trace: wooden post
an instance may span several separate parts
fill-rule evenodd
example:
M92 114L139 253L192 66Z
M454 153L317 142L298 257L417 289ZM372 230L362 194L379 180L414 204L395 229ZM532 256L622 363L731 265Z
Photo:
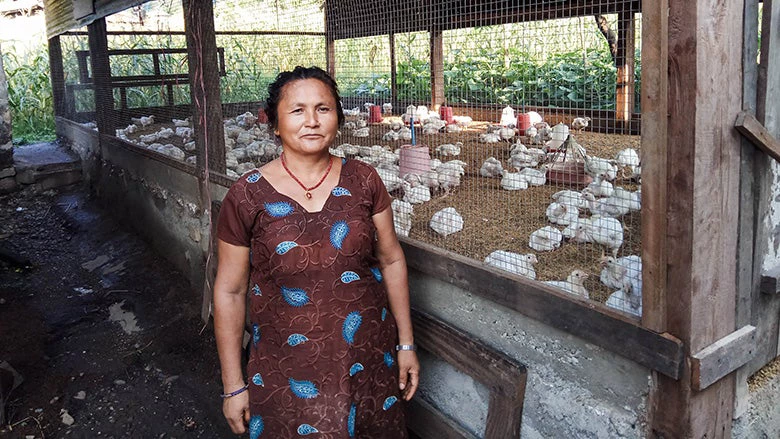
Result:
M668 332L684 342L688 357L735 331L736 270L739 191L740 140L732 122L742 107L742 20L721 20L714 17L739 17L742 13L742 3L711 0L669 0L668 67L669 92L668 117L666 214L668 219L666 231L667 252L670 258L666 279ZM701 391L693 391L690 361L686 361L679 381L656 375L656 384L650 396L650 423L653 435L671 438L728 438L731 434L734 392L734 372Z
M208 183L207 173L211 171L222 173L226 172L225 159L224 132L220 90L219 70L213 14L213 3L190 0L183 0L188 54L192 115L197 151L197 166Z
M113 98L113 92L111 82L111 76L105 19L101 18L88 25L88 32L92 80L94 89L96 121L98 130L101 134L114 135L116 120Z
M325 0L324 4L325 10L324 19L325 39L326 61L326 70L331 77L335 78L335 42L333 38L333 32L330 31L328 27L329 2Z
M616 118L621 124L624 129L628 129L635 103L634 69L635 55L635 23L633 11L621 11L618 15L618 29L616 63L617 70L616 93Z
M430 46L431 68L431 109L438 111L440 106L445 102L443 66L443 32L440 30L432 30L430 32Z
M642 211L643 308L642 325L661 334L666 331L666 272L667 264L666 239L667 217L666 219L667 132L668 84L667 77L668 55L668 0L660 0L656 2L644 2L642 8L642 53L643 65L642 104L641 156L643 178Z
M63 61L60 37L54 36L48 40L50 68L50 78L52 86L52 90L54 109L54 116L66 117L65 94L65 85Z
M389 36L390 64L391 99L392 104L395 112L403 114L402 109L398 107L399 103L398 100L397 77L397 72L395 48L395 33L391 32Z
M741 148L740 195L737 270L737 290L735 322L737 327L742 327L751 323L754 286L753 281L753 262L755 219L755 182L754 173L756 152L755 147L747 140L743 138ZM743 109L755 113L756 101L758 38L758 0L746 0L744 4L742 69L743 73ZM738 418L747 411L749 404L747 381L749 375L747 367L743 367L737 371L735 379L735 393L734 418Z

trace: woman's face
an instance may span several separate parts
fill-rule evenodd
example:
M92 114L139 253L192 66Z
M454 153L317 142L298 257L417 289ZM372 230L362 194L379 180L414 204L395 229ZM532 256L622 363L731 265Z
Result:
M338 117L335 99L328 87L318 79L305 79L292 81L283 87L278 107L278 122L275 134L280 137L284 149L303 154L317 153L331 146L336 136L338 129Z

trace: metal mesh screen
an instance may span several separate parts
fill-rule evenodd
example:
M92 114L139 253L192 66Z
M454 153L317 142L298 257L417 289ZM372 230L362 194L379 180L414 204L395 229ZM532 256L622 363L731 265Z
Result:
M374 2L303 0L292 2L215 2L217 45L225 62L221 82L228 175L234 178L279 156L280 151L258 112L269 84L278 72L300 65L332 65L348 118L331 153L364 161L376 167L392 196L397 233L464 255L509 273L547 282L562 291L595 300L634 315L641 315L640 204L641 199L640 128L640 2L634 0L579 2L439 0ZM111 73L128 81L123 88L114 83L114 104L119 109L116 135L134 144L194 164L195 149L187 117L189 97L188 83L176 76L187 72L185 45L180 2L162 1L145 4L109 18L109 50L150 50L111 57ZM68 84L79 84L78 50L85 50L86 36L77 34L62 40ZM72 109L78 121L94 118L94 104Z

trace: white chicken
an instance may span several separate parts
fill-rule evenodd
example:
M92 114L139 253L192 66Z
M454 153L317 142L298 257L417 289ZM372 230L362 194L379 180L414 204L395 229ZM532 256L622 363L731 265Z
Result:
M445 128L445 132L448 133L458 133L462 132L463 128L460 126L456 124L447 124Z
M498 134L501 139L506 140L510 140L515 136L516 132L515 128L513 126L511 127L502 127L498 130Z
M362 127L364 128L359 128L353 131L352 134L353 137L360 137L358 138L368 137L370 133L370 131L368 127Z
M503 189L511 191L518 190L524 190L528 188L528 183L520 172L512 173L505 170L502 173L501 186Z
M641 300L639 300L639 304L636 308L632 304L632 295L622 290L617 290L609 296L605 304L606 306L640 317L642 316L642 307Z
M515 115L515 111L511 106L506 106L502 111L500 122L501 127L510 127L514 128L517 123L517 119Z
M454 144L442 144L436 147L436 152L441 155L446 156L456 156L460 155L463 146L462 142L459 141Z
M392 108L393 108L391 103L383 103L382 105L382 109L384 114L391 114L392 112Z
M518 172L527 181L530 186L543 186L546 182L546 174L542 171L536 169L530 168L524 168Z
M484 261L485 264L505 271L532 279L536 279L536 273L534 268L534 264L538 263L538 259L533 253L521 254L500 250L496 250L489 254Z
M501 141L501 138L499 134L495 132L491 132L489 133L484 133L480 134L479 139L480 142L485 143L497 143Z
M589 293L584 284L585 280L590 276L582 270L573 270L565 281L545 281L544 283L560 289L568 293L576 295L589 300Z
M594 196L599 197L608 197L612 195L614 191L613 185L609 181L602 179L604 177L600 176L595 178L593 182L588 185L587 188Z
M617 252L623 243L624 237L624 231L621 223L617 220L613 218L597 216L592 216L588 223L588 227L583 227L576 231L574 240L578 242L593 242L605 246L611 250L613 257L617 257Z
M600 279L602 283L608 287L615 289L622 289L626 291L635 292L641 295L642 285L642 265L641 258L636 255L625 256L627 257L616 258L609 256L603 256L599 262L603 268L600 274Z
M401 188L402 186L403 180L399 177L397 173L387 169L379 168L378 167L377 171L386 188L388 192L392 192Z
M433 214L433 215L430 221L430 227L436 232L444 237L457 232L463 229L464 222L462 216L452 207L447 207Z
M577 242L593 242L590 240L591 233L588 231L590 226L589 219L585 218L573 218L570 224L564 229L562 233L564 238L568 240L574 240L575 236L580 230L579 236L581 240Z
M617 167L613 162L613 161L593 156L586 156L585 161L585 172L593 178L600 178L611 181L615 180L617 173Z
M139 118L131 118L131 121L136 125L138 125L142 127L146 127L151 125L155 123L154 118L155 120L155 115L152 115L148 116L143 116Z
M468 165L464 162L459 160L452 160L439 165L436 169L437 177L440 188L444 190L448 194L451 189L460 185L461 183L461 178L465 173L465 167Z
M472 122L473 124L473 120L471 117L467 116L453 116L453 119L455 123L459 126L463 128L467 128Z
M174 118L173 117L172 122L174 125L174 127L189 127L190 125L189 118L182 120Z
M416 107L415 116L415 121L419 121L420 125L427 123L427 122L429 118L429 111L427 107L428 106L421 105Z
M412 226L413 208L412 204L402 200L394 199L391 204L394 226L396 233L401 236L409 237L409 232Z
M503 169L502 165L500 161L494 157L488 157L482 165L480 169L480 175L484 177L489 177L493 178L503 176Z
M398 136L400 140L411 140L412 138L412 132L410 128L403 126L398 132Z
M559 203L574 206L580 209L589 207L588 201L581 192L570 190L563 190L553 194L551 197L553 200Z
M572 122L572 129L577 130L575 131L581 132L586 128L587 128L589 124L592 119L589 117L576 117Z
M422 185L411 186L413 185L407 181L403 181L402 185L404 192L403 200L409 203L414 204L420 204L431 200L431 196L430 188L426 186Z
M391 130L391 131L386 132L382 137L382 141L395 141L399 140L399 133L396 131Z
M576 207L555 202L553 202L546 208L546 215L549 221L555 224L568 226L579 218L579 211Z
M560 247L562 239L562 233L557 228L549 226L545 226L531 233L529 240L529 246L536 251L551 251Z

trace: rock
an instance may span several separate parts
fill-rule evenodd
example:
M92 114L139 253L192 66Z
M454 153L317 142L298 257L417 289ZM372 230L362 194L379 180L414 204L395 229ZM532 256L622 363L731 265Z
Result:
M17 187L17 184L15 178L11 177L7 178L4 178L0 179L0 193L5 193L14 191Z
M73 398L79 400L84 400L86 397L86 392L82 390L76 393Z
M59 400L59 398L60 397L56 396L50 400L49 404L53 404Z
M73 417L69 414L67 410L63 409L62 409L60 413L62 423L69 426L73 425L75 421Z
M8 177L12 177L15 176L16 172L15 168L13 166L0 170L0 179Z
M124 380L118 379L114 381L115 386L116 385L125 385L126 383L126 381Z

